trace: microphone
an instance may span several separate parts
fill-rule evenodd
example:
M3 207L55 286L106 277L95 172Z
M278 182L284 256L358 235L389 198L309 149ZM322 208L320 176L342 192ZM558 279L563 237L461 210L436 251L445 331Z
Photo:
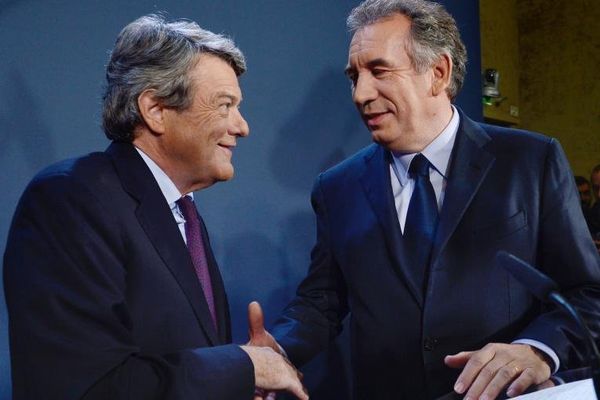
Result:
M576 309L560 294L558 285L549 277L526 262L511 254L505 251L499 251L496 256L497 262L502 266L518 281L522 284L535 296L540 300L544 302L552 302L558 305L570 315L576 322L584 337L588 350L588 361L591 367L592 373L592 377L596 395L600 398L600 355L594 339L590 331L585 322Z

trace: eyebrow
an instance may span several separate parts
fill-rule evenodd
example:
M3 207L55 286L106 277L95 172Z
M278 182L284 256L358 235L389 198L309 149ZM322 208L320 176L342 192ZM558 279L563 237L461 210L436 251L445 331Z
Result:
M240 104L242 102L242 98L241 97L239 98L235 95L229 92L225 91L219 91L221 92L217 92L215 96L216 98L220 98L224 97L229 99L234 102L239 100Z
M392 68L393 66L389 61L382 58L376 58L376 59L369 61L367 64L368 67L371 68L379 66L382 66Z

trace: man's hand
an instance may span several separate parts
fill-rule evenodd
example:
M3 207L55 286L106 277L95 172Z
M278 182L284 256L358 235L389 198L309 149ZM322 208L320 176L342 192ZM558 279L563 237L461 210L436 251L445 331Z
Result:
M490 343L478 351L463 352L445 357L445 364L453 368L464 368L462 372L455 383L454 390L461 395L467 391L465 400L494 400L506 386L510 384L507 391L508 396L513 397L521 394L531 385L538 385L549 379L551 373L549 364L545 360L543 355L536 349L524 344L510 344Z
M258 302L254 301L248 305L248 318L249 332L248 330L250 341L245 345L250 346L269 347L285 357L285 352L269 332L264 329L264 318L261 306Z
M256 363L253 362L255 365L256 390L254 400L273 400L277 397L273 390L281 389L285 389L291 392L301 399L308 399L308 395L306 390L301 383L302 378L302 374L294 368L287 358L285 352L269 332L264 329L264 316L259 302L251 302L248 307L249 341L246 345L241 347L246 351L251 347L260 347L266 350L271 350L279 355L282 360L292 369L295 375L295 379L298 383L300 388L300 392L286 388L281 388L266 386L259 382ZM267 371L267 374L275 372Z
M254 366L256 387L270 391L284 390L294 394L299 400L308 400L309 398L299 378L297 371L287 360L270 348L266 347L240 346L250 357Z

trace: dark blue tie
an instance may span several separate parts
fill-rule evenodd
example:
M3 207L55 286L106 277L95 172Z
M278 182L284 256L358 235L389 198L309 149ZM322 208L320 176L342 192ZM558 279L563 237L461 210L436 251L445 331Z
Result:
M409 168L409 173L411 177L415 182L414 190L409 204L403 236L407 252L412 262L411 268L413 273L413 279L418 288L424 291L425 287L425 278L428 270L433 242L438 220L438 212L437 203L434 190L429 177L429 170L430 164L426 157L419 153L413 159Z

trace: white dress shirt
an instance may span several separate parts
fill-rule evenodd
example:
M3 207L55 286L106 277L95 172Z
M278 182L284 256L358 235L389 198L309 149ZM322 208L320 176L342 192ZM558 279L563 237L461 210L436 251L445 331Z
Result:
M443 203L446 185L450 157L454 144L459 124L459 114L453 106L453 114L451 120L441 133L421 152L431 164L430 169L430 178L436 197L438 208L440 212ZM391 183L397 214L402 232L403 232L410 200L414 189L415 181L409 177L408 171L411 162L417 153L392 153L393 157L393 163L390 163L390 169Z
M459 115L456 108L452 106L453 115L450 121L441 133L421 152L430 162L430 180L436 196L438 211L441 211L445 195L450 159L460 121ZM410 163L417 153L392 153L393 161L390 165L390 171L391 183L397 215L402 232L404 231L408 208L415 184L414 180L408 174ZM545 353L554 363L554 374L559 370L560 362L555 352L548 346L538 341L530 339L520 339L511 343L516 344L527 344Z
M176 203L182 196L174 183L162 169L148 156L136 146L136 149L150 170L153 176L158 184L161 191L170 208L183 239L187 243L187 239L185 233L185 219ZM188 193L187 196L193 197L193 193Z

